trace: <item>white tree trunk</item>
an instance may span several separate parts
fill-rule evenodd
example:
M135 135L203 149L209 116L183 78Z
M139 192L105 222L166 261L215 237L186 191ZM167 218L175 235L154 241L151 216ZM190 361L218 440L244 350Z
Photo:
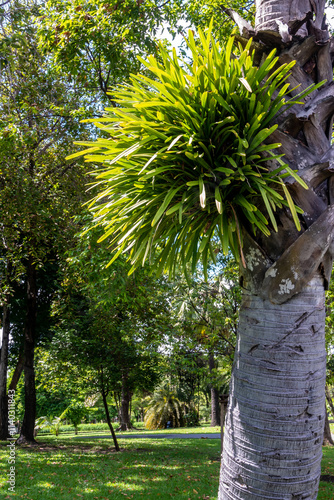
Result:
M317 274L303 291L284 304L274 305L267 300L245 293L240 314L239 333L233 371L229 406L225 426L224 447L219 494L219 500L257 500L262 499L299 500L315 500L317 496L324 425L326 358L324 335L325 305L323 278Z
M240 38L253 36L260 52L259 61L276 46L280 64L296 60L289 79L290 84L305 89L314 82L327 81L320 89L309 96L304 106L296 106L276 118L278 128L271 137L271 141L281 143L280 153L285 155L284 160L301 175L310 188L306 191L295 183L287 181L293 199L304 211L301 231L297 231L288 211L280 211L279 216L278 232L272 231L270 236L252 235L244 228L244 253L247 268L241 269L241 280L245 291L241 308L238 340L232 376L230 399L225 427L223 456L218 500L316 500L319 482L325 414L325 379L326 375L325 326L325 290L330 278L334 252L334 154L331 146L334 112L333 58L334 50L324 20L324 0L256 0L256 30L239 20Z

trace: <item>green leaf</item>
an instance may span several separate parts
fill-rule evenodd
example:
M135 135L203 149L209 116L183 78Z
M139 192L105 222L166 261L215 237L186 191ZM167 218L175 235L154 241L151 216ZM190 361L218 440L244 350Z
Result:
M300 222L297 214L295 205L294 204L290 194L285 184L283 182L282 185L288 205L290 210L297 229L298 229L299 232L301 229Z
M163 202L158 211L154 217L151 224L153 226L158 222L162 215L165 211L167 207L175 195L181 188L183 186L180 186L174 189L172 187L168 192Z

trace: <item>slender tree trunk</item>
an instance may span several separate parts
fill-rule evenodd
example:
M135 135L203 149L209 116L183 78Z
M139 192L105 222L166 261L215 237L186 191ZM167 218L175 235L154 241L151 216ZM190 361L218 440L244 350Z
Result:
M220 424L220 419L219 396L219 392L218 390L213 383L210 384L211 402L211 426L219 426ZM209 370L211 374L214 369L215 367L215 361L214 356L211 352L209 355Z
M305 290L284 304L274 305L267 300L245 293L243 298L227 418L225 423L224 450L220 483L219 498L225 500L252 499L306 499L313 500L317 498L324 425L326 354L324 337L325 297L322 277L317 276L306 286Z
M118 394L118 392L114 392L113 394L116 407L116 409L119 415L120 402L119 392Z
M0 360L0 440L6 440L9 435L8 432L8 408L7 385L8 354L9 339L10 325L10 309L6 301L3 306L2 325L2 340Z
M24 339L24 365L25 387L25 411L20 436L17 443L36 443L34 436L34 431L36 412L36 396L35 381L34 358L35 336L36 324L37 302L36 268L32 257L29 257L27 268L27 312Z
M118 453L120 450L119 445L117 439L114 429L112 425L109 412L106 395L104 391L102 391L102 395L104 407L105 409L106 419L111 433L113 438L115 449Z
M18 383L22 374L24 366L24 355L20 351L19 356L11 381L10 380L9 390L14 390L15 392Z
M120 450L115 432L111 422L108 405L107 402L107 397L109 390L106 383L105 382L103 366L101 365L99 370L100 382L101 386L100 387L100 391L102 395L103 403L104 405L107 422L113 438L115 448L117 452L120 451Z

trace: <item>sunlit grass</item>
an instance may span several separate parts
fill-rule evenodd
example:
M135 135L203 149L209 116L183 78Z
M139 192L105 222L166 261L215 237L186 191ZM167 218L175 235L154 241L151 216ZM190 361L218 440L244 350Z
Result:
M117 432L117 435L126 434L124 435L143 433L147 434L154 433L162 434L167 433L180 433L184 434L195 433L220 433L220 427L211 427L209 423L201 423L201 425L197 427L187 427L171 429L162 429L151 431L145 428L144 423L140 422L134 422L135 429L131 431ZM81 424L79 427L79 431L78 436L94 435L103 436L107 436L111 435L110 431L107 424ZM60 426L60 437L75 436L74 428L68 425L68 426ZM49 432L40 432L39 437L51 435ZM117 423L115 423L113 428L117 429Z
M108 499L117 500L127 498L167 499L171 498L182 499L203 499L214 500L217 496L219 469L219 456L220 444L219 440L179 440L161 439L153 441L148 439L120 439L121 453L114 453L111 440L62 438L46 437L39 437L39 447L17 447L16 478L16 493L9 493L8 498L22 498L36 500L52 499L71 500L78 498L95 499ZM1 485L5 492L7 468L6 450L3 445L0 449L0 469Z
M123 439L119 439L122 452L114 453L111 440L102 439L50 437L43 436L38 439L39 447L16 447L16 493L8 492L8 450L3 442L0 448L0 499L20 498L31 500L71 500L76 499L99 500L144 499L153 500L160 499L193 500L197 499L216 500L218 487L220 444L219 440L213 439ZM322 464L322 474L334 477L334 448L324 447L324 456ZM321 481L318 500L334 500L334 484Z

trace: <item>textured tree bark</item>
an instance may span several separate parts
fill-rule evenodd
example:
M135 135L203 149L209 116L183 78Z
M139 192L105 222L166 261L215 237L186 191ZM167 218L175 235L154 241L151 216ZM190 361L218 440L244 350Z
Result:
M211 396L211 426L219 426L220 424L220 418L219 397L219 393L218 389L213 385L215 384L211 384L210 390ZM212 372L215 367L215 363L214 356L215 355L211 354L209 356L209 369L210 373Z
M8 408L7 385L8 354L10 324L9 315L10 317L10 310L7 303L4 303L3 307L2 324L2 340L0 360L0 440L6 440L9 435L8 432Z
M302 231L297 231L288 210L283 209L278 214L278 233L272 229L269 238L258 234L250 236L246 222L243 228L246 268L241 269L241 283L244 288L238 337L224 437L224 447L218 500L315 500L317 496L325 418L325 380L326 372L324 291L328 286L333 261L334 207L333 153L331 147L334 107L334 91L331 46L327 29L324 23L324 1L256 0L256 24L253 34L259 62L275 46L280 64L296 60L289 79L291 86L301 85L293 94L327 78L327 83L308 97L304 106L296 105L276 118L278 128L270 138L270 143L277 142L282 144L277 153L285 155L284 159L303 179L310 189L301 188L292 178L285 181L294 201L305 211L301 218ZM241 40L252 34L244 25Z
M119 413L120 424L118 430L121 431L131 430L133 427L130 420L130 415L129 411L131 398L132 395L127 386L127 377L124 372L122 375L122 386L121 399Z
M34 358L35 336L36 325L37 305L36 267L30 255L27 266L27 312L24 336L24 359L25 397L25 411L20 436L17 441L18 444L27 443L35 444L34 431L36 412L36 396L35 381Z
M260 297L245 293L242 306L228 412L225 424L224 450L219 498L226 500L249 499L317 499L324 421L326 364L326 355L324 335L325 303L323 280L319 274L312 279L302 292L284 304L275 305Z

